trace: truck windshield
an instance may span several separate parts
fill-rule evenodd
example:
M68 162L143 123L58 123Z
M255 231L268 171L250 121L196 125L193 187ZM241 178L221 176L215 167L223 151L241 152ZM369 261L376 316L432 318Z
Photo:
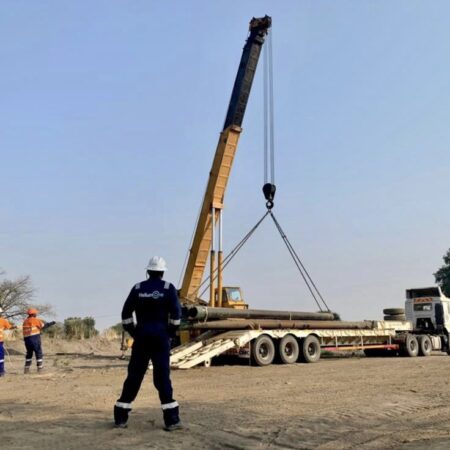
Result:
M412 298L429 297L440 297L440 293L438 288L434 287L433 287L428 288L410 289L406 291L406 297L412 299Z
M432 303L417 303L419 304L414 304L414 311L432 311Z

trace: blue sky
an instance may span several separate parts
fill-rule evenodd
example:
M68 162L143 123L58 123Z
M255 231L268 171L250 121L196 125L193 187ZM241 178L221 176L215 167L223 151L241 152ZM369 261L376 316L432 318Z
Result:
M235 3L227 1L5 1L0 6L0 91L0 266L12 277L30 273L37 289L36 301L53 303L60 319L73 315L93 315L101 327L118 322L122 303L133 283L143 278L146 261L154 254L162 254L168 261L167 277L177 285L225 113L251 16L272 15L275 89L276 177L277 191L275 212L333 310L348 319L382 318L382 307L402 305L405 288L432 284L443 254L450 246L450 151L450 53L449 2L439 1L340 1L250 1ZM247 302L257 308L313 310L315 305L308 296L274 227L267 221L225 274L225 283L242 286ZM256 77L226 198L224 217L225 249L230 249L264 212L263 178L262 70Z

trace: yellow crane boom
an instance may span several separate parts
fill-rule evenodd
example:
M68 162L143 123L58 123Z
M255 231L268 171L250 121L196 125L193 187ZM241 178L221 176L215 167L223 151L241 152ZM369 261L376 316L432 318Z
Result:
M215 226L219 222L219 251L217 257L218 270L219 274L217 290L219 299L216 306L221 306L222 291L221 266L222 262L221 235L221 213L223 206L224 196L242 128L241 127L262 46L271 24L271 18L267 16L261 18L254 18L250 21L249 34L243 50L223 129L220 135L196 227L180 292L180 297L184 303L197 303L200 289L209 255L212 275L215 270L216 253L213 246ZM213 290L213 279L211 279L211 286L210 305L214 306Z

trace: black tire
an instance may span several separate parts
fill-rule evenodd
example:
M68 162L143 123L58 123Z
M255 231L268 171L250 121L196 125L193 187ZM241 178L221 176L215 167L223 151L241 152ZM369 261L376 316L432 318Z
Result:
M271 337L267 335L263 334L254 340L251 345L251 360L253 365L261 366L265 366L269 365L273 362L275 355L275 346L273 341Z
M313 335L309 335L301 341L301 349L300 354L301 360L307 363L312 363L316 362L320 359L321 353L320 341L317 337Z
M279 357L281 362L285 364L291 364L297 362L299 355L300 350L298 342L296 338L292 334L288 334L282 338L279 342L278 351Z
M405 309L403 308L387 308L382 310L385 315L404 315L405 313Z
M432 351L432 345L431 338L427 335L420 335L419 337L418 335L419 352L419 356L430 356L430 355Z
M416 357L418 355L419 351L419 345L416 336L415 336L411 334L407 334L406 337L405 341L403 345L403 351L402 353L406 356L412 357Z
M406 316L404 315L400 315L401 314L397 315L385 315L384 318L385 321L406 321Z

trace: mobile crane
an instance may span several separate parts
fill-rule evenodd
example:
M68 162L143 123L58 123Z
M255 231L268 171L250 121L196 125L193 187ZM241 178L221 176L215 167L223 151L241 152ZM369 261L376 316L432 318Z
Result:
M180 292L181 298L189 325L180 335L182 344L172 350L171 365L176 368L189 368L200 364L209 365L212 358L227 352L242 357L250 357L256 365L264 366L272 363L276 358L283 363L290 364L298 361L315 362L319 360L322 350L363 350L368 357L389 354L404 354L410 356L428 356L432 349L449 351L450 343L449 334L443 324L443 313L436 314L436 321L431 314L432 305L436 302L436 311L441 311L444 303L448 309L450 318L450 300L443 297L441 292L430 294L431 290L412 290L407 292L406 319L398 313L383 321L343 322L329 311L312 313L282 311L250 310L244 301L239 287L223 287L222 214L225 193L241 131L241 127L262 47L271 25L271 18L267 16L250 20L249 35L243 50L224 125L220 135L196 227ZM210 263L210 289L209 302L202 300L199 294L209 255ZM268 182L263 188L269 215L273 205L274 185ZM214 245L216 224L219 230L217 255ZM275 223L283 238L284 233L275 219ZM386 315L393 309L386 309Z
M264 42L272 21L268 15L261 18L254 18L250 21L248 38L244 47L222 131L221 131L196 227L180 291L180 298L183 304L206 304L203 300L198 297L209 255L210 265L210 288L209 307L226 307L242 309L248 308L243 299L240 288L234 287L223 287L222 211L224 202L224 196L242 128L241 128L261 51ZM216 256L215 243L215 230L218 223L218 251ZM217 278L217 289L214 285Z

